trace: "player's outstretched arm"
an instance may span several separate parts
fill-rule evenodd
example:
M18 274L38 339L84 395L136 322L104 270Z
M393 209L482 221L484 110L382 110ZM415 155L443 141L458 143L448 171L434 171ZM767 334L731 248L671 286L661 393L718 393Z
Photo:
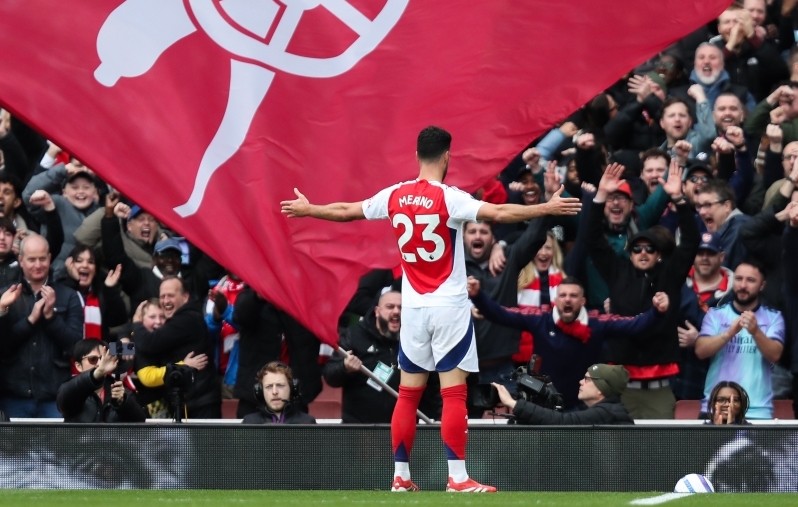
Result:
M332 221L343 222L351 221L365 218L362 207L362 202L348 203L344 202L332 203L324 205L316 205L309 203L308 199L295 188L293 189L298 199L283 201L281 203L281 212L289 218L310 217Z
M560 197L565 188L561 186L548 202L536 205L529 205L507 204L498 205L486 203L481 206L477 214L477 219L481 221L485 220L503 223L512 223L525 221L546 215L576 215L581 209L581 201L577 198L566 198Z

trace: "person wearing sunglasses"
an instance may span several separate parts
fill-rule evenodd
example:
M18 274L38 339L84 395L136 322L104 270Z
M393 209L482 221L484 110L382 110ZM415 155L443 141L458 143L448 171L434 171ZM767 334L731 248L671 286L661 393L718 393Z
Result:
M627 387L629 373L622 365L594 364L588 368L584 376L579 382L578 398L586 408L565 413L543 407L522 399L517 400L512 397L505 387L499 384L492 384L497 389L501 403L508 407L519 424L532 425L583 425L606 424L634 424L634 421L623 404L620 397Z
M79 373L59 388L57 398L57 405L64 418L64 422L75 423L118 423L145 422L145 412L137 402L134 394L126 391L121 380L116 380L110 375L115 372L118 360L117 356L111 355L104 341L93 339L84 339L75 344L72 352L76 369Z
M639 315L652 307L651 297L656 293L663 292L669 297L670 306L660 325L643 340L613 340L608 342L607 360L624 365L630 374L629 388L623 394L624 405L635 419L670 419L674 417L675 398L670 386L670 378L679 373L680 352L677 331L684 282L692 266L701 239L693 210L684 195L670 195L676 210L680 232L680 243L669 256L663 257L661 243L657 235L649 230L638 231L628 242L628 258L615 252L601 230L604 206L609 204L608 197L622 185L623 167L610 166L603 175L586 223L586 243L590 258L609 288L610 294L609 308L610 313L629 317ZM673 178L681 182L682 168L675 167L669 172L668 183Z

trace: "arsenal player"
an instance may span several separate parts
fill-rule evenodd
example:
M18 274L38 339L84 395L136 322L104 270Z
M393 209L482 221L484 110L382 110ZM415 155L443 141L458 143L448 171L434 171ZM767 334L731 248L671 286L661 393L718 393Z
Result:
M396 474L391 491L417 491L418 487L410 480L409 459L416 431L416 410L431 370L439 373L443 403L441 433L448 460L449 478L446 490L456 492L495 492L497 488L480 484L468 477L464 462L467 437L466 376L479 370L467 288L463 244L464 223L474 221L521 222L545 215L576 215L582 206L578 198L561 198L562 188L547 203L531 206L512 204L495 205L473 199L469 194L442 183L447 173L450 157L451 134L437 127L429 126L418 135L416 156L420 167L418 179L390 186L362 202L313 205L295 188L297 199L281 202L282 212L290 218L307 216L334 221L389 219L394 228L404 273L402 291L403 306L399 356L400 380L399 397L392 416L391 429Z

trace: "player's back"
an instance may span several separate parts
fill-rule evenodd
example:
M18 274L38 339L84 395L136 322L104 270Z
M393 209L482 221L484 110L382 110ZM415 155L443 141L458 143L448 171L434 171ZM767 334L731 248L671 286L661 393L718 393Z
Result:
M463 243L463 225L465 221L474 221L479 208L483 203L472 198L469 194L437 182L415 180L395 185L379 193L364 205L367 218L389 218L393 226L401 256L401 261L404 272L403 289L403 307L460 306L467 304L466 278Z

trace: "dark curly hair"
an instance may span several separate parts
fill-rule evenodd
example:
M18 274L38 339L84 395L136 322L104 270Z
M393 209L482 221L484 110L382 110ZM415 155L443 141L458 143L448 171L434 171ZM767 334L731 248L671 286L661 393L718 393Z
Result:
M736 390L740 398L741 402L740 410L736 416L734 422L736 424L743 424L746 422L745 415L749 407L749 398L747 393L743 387L737 383L732 381L719 381L712 390L708 400L707 409L710 422L714 422L715 416L715 402L720 390L727 387Z

